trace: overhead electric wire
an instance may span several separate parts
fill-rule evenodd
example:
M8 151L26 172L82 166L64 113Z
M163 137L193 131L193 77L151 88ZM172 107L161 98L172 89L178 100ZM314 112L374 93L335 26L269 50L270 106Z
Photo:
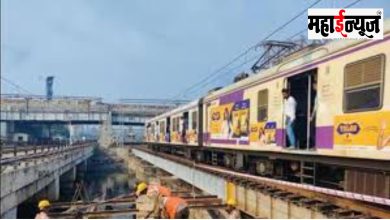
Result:
M304 32L307 31L307 27L303 29L294 34L287 38L288 39L292 39ZM355 5L361 1L363 0L357 0L353 2L343 7L343 8L347 8L351 7Z
M195 84L181 93L183 96L188 97L186 93L190 92L199 85L203 87L209 85L217 80L217 78L222 70L236 61L240 58L248 53L251 49L256 48L259 43L258 43L248 49L243 53L242 53L230 62L222 67L212 74L211 74L205 79ZM276 29L264 38L261 42L266 40L285 27L304 13L310 8L311 8L320 2L322 0L318 0L292 18L292 19L282 25ZM226 71L222 72L223 73L229 72L232 70L242 66L250 62L250 59L249 61L247 60L237 66L234 67ZM307 31L307 28L304 29L294 34L287 38L288 39L292 39L299 35L305 31ZM357 0L343 7L344 8L348 8L353 6L360 2L362 0ZM255 58L256 56L251 58L251 60Z
M12 81L2 76L0 77L1 79L2 80L15 88L20 91L22 91L29 94L33 94L33 93L26 89L21 86L20 86Z
M174 97L175 98L185 95L187 92L192 91L192 89L197 87L201 85L205 86L201 83L207 82L211 77L216 77L214 76L220 73L220 72L238 60L242 57L249 53L252 49L256 48L259 44L260 43L268 39L281 30L291 23L299 17L308 10L308 9L313 7L323 0L317 0L308 7L301 11L296 15L288 21L286 22L282 25L278 27L259 42L245 50L243 53L241 53L226 64L219 68L215 71L208 75L200 81L196 83L188 88L184 90ZM207 85L211 83L206 84Z

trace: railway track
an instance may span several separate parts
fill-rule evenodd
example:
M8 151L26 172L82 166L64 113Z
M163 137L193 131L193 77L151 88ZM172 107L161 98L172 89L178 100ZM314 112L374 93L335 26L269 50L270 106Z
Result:
M226 169L226 168L197 163L191 160L181 157L165 153L154 151L145 147L137 147L138 150L191 167L210 173L235 183L236 185L243 186L250 189L256 190L268 195L306 207L313 208L322 212L329 216L336 218L390 218L390 199L360 194L303 184L269 178L247 174Z

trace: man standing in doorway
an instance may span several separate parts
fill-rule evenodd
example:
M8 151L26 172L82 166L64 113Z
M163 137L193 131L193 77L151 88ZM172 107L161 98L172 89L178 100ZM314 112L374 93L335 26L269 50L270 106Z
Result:
M294 130L294 124L296 117L296 110L297 104L295 98L290 95L290 91L287 89L283 89L282 92L284 100L284 110L285 122L288 140L289 140L289 144L288 149L295 149L296 145L296 140Z

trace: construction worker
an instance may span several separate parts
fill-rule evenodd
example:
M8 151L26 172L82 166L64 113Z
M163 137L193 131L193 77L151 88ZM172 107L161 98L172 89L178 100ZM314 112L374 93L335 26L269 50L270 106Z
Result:
M226 210L227 214L226 218L229 219L240 219L241 217L240 211L236 208L236 203L235 199L232 199L232 198L227 201L227 208Z
M135 193L137 197L136 202L136 207L138 211L137 214L136 218L139 219L153 218L157 218L159 214L158 205L158 198L159 198L157 194L147 195L147 192L148 186L146 183L142 182L137 185L136 193Z
M50 206L50 202L48 200L44 199L45 200L41 200L38 204L39 212L35 217L35 219L49 219L48 213L48 209Z
M179 197L169 196L167 197L163 197L162 201L161 214L163 218L176 219L187 219L189 216L189 210L187 202L183 199Z
M162 186L158 183L152 183L148 185L148 189L147 194L149 197L154 198L153 212L149 214L155 217L159 218L161 217L160 208L160 204L163 198L171 196L172 193L170 189L166 187Z

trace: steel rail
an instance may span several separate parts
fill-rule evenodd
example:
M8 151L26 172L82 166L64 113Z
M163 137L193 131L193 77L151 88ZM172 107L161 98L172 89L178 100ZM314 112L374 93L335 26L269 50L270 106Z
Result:
M52 203L50 207L53 208L61 208L73 206L94 205L103 205L107 204L124 203L136 202L136 197L131 195L128 196L118 197L116 198L103 201L80 202L58 202ZM202 202L206 201L215 202L222 202L221 200L216 197L218 196L212 195L197 195L193 196L189 195L185 195L183 196L179 196L184 199L190 203L197 202ZM174 196L176 193L174 190L172 193ZM181 193L183 192L179 192L177 193Z
M135 208L131 208L133 209L112 210L96 211L81 212L82 216L106 217L107 215L122 214L135 214L139 211ZM191 209L203 209L210 210L217 209L226 208L226 204L202 204L200 205L189 205L188 207ZM72 212L74 213L49 213L50 218L63 218L70 217L70 218L75 216L79 213L76 212Z

